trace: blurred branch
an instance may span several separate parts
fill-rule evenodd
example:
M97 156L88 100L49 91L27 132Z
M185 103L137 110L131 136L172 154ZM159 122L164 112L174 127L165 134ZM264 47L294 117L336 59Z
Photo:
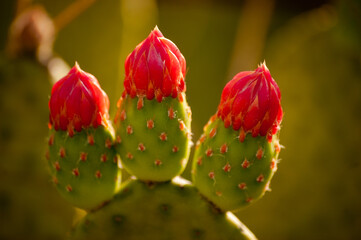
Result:
M250 70L256 67L256 65L260 62L265 43L265 39L272 16L274 7L274 0L246 0L242 9L235 40L227 79L231 79L236 73L242 70Z
M58 32L72 21L84 11L93 4L96 0L78 0L71 4L64 10L54 18L54 24L57 31Z
M17 16L22 12L28 7L31 5L32 1L33 0L17 0L16 5L16 11L15 16Z

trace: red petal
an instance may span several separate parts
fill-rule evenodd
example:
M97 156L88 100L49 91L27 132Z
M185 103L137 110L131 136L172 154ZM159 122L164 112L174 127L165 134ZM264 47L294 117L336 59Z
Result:
M133 67L134 57L134 51L128 55L125 61L125 74L127 77L130 73L131 68Z
M179 86L180 75L180 71L181 71L179 62L175 55L170 51L168 51L168 52L170 59L170 68L169 70L172 83L172 87L177 88L178 84Z
M142 54L141 58L139 60L136 68L134 74L134 82L136 87L141 94L145 94L148 86L149 76L148 72L149 73L145 54Z
M170 95L172 90L172 82L168 69L166 69L165 72L165 74L163 82L162 91L164 96L166 97Z
M277 117L278 111L280 105L279 100L277 96L277 90L272 86L270 89L270 93L269 91L270 97L269 108L267 113L268 115L268 117L263 120L260 130L261 135L265 136L270 129L275 121L276 117Z
M251 100L252 88L250 87L247 88L244 88L242 92L240 91L235 97L233 102L231 111L234 118L239 118L240 113L243 117L250 104ZM234 120L236 119L231 119Z
M259 121L259 105L258 96L256 96L256 97L249 107L248 108L246 113L244 117L244 121L243 128L245 131L246 132L250 130L256 126Z
M157 89L162 88L163 74L163 64L162 60L160 56L153 45L151 45L150 48L147 61L148 61L149 71L150 78L154 88Z
M180 67L184 76L185 76L186 66L186 62L184 57L181 53L180 51L174 43L168 39L164 38L159 39L165 44L167 45L170 50L177 58L180 64Z

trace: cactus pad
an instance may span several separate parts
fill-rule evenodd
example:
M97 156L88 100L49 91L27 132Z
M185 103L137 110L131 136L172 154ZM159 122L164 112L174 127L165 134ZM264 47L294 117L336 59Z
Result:
M193 182L200 192L208 199L224 210L236 210L248 205L255 200L261 198L267 189L269 182L277 168L277 159L279 148L277 137L273 135L273 139L270 143L265 137L253 137L248 134L243 142L239 141L238 131L236 131L231 128L225 128L223 122L218 118L213 118L205 129L204 133L197 144L193 162Z
M178 182L187 182L176 177L172 182L149 184L136 180L131 180L127 183L124 183L121 190L109 204L94 212L88 214L75 229L73 233L73 239L125 239L129 240L148 239L170 239L174 240L183 239L202 239L213 240L225 239L229 240L236 239L255 239L252 233L231 213L223 213L216 209L201 197L193 186Z
M177 175L181 174L186 166L190 150L190 110L185 99L173 98L164 98L160 104L156 99L150 100L142 98L132 98L127 94L124 99L121 100L116 119L117 150L120 155L123 166L132 174L142 180L163 181L169 180Z
M113 196L120 184L120 171L118 167L118 158L115 150L112 144L114 140L113 134L106 128L102 126L96 128L89 128L80 132L76 132L71 138L66 131L59 131L51 130L49 140L49 153L48 151L49 166L53 179L57 189L63 197L76 206L85 209L91 209L101 204Z

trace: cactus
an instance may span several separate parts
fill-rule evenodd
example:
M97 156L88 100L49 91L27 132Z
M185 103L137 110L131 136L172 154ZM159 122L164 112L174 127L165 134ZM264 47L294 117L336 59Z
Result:
M77 63L65 77L58 81L53 87L51 97L49 101L50 117L50 133L48 141L49 149L47 156L53 180L58 190L63 197L78 207L86 209L90 209L96 207L112 197L115 191L118 189L120 181L120 171L118 168L118 158L113 145L114 139L114 133L108 116L109 102L108 98L104 91L100 88L98 81L95 77L81 70Z
M143 239L203 239L212 240L225 239L229 240L234 239L254 239L253 234L242 224L238 220L231 212L225 213L221 212L202 198L194 186L180 178L175 178L172 182L152 183L146 183L139 180L130 180L122 185L121 191L115 195L113 201L96 212L90 213L84 218L74 231L73 238L77 240L86 239L126 239L130 240Z
M276 83L272 78L265 64L261 64L254 72L240 72L227 84L223 91L217 114L212 117L204 128L204 132L197 143L193 163L193 183L205 197L224 210L237 210L248 205L261 197L269 187L270 180L277 168L278 156L280 149L279 141L276 134L279 128L283 114L280 102L280 92Z
M163 37L162 33L156 27L144 41L138 45L135 49L127 58L125 64L125 78L124 82L125 90L118 104L117 115L115 119L117 139L119 143L117 147L124 168L142 180L159 181L167 181L182 173L186 166L190 150L190 131L191 113L184 94L185 88L184 80L186 64L183 56L175 45L169 40Z
M73 230L71 239L256 239L255 237L231 212L246 206L263 196L276 169L280 147L277 135L283 115L280 103L280 91L265 64L261 64L256 70L237 74L224 88L218 110L204 128L204 133L197 143L192 168L194 185L179 177L186 165L189 153L191 111L185 100L185 60L176 46L155 28L150 34L127 58L125 64L126 74L124 84L125 90L118 102L118 110L115 117L116 133L114 137L108 117L108 99L93 76L81 71L77 65L54 86L49 104L50 112L49 163L57 187L61 194L75 205L90 210ZM117 151L125 168L133 177L118 187Z
M48 131L46 125L48 118L47 102L52 80L50 76L53 70L47 64L55 59L51 47L54 36L52 21L44 9L39 7L30 7L24 11L19 12L12 22L8 33L7 52L0 52L0 160L0 239L63 239L65 231L71 227L74 210L67 202L60 198L50 182L48 174L45 168L46 164L43 155L45 151L44 141ZM6 8L6 11L13 13L13 9Z

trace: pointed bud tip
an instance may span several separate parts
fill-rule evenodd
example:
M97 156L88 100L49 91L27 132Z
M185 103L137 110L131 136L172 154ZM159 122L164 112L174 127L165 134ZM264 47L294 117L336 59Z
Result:
M159 37L163 37L163 35L159 29L157 25L156 25L152 31L151 30L151 34L154 34Z
M76 60L73 68L79 71L81 71L81 69L77 61Z
M74 63L74 65L70 70L68 74L73 73L79 73L83 72L79 65L77 61Z
M282 119L283 113L280 101L281 95L278 86L272 77L264 60L264 62L260 64L256 70L247 72L240 72L224 87L222 94L221 101L218 107L218 111L217 115L224 121L227 126L232 126L235 131L240 129L246 133L244 134L251 133L253 137L260 136L271 136L279 130Z
M95 80L95 77L89 73L86 72L82 70L80 66L76 60L74 64L74 65L69 72L68 75L72 73L78 74L82 74L84 75L83 77L79 77L78 79L79 81L83 81L85 76L89 76L90 78L94 78Z
M266 60L262 60L264 61L258 65L258 67L262 67L268 70L267 66L266 65Z
M270 74L270 72L267 66L266 67L266 62L265 60L261 63L260 63L255 71L258 72L262 73L266 73Z

